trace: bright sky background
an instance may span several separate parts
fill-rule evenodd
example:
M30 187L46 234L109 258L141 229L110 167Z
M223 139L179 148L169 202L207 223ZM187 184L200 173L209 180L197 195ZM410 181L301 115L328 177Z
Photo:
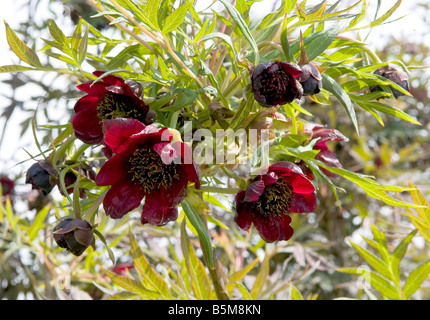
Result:
M394 17L399 17L405 15L409 15L400 21L376 28L370 35L368 42L371 48L380 48L389 34L393 34L406 33L412 36L428 31L428 27L423 25L421 21L416 15L417 11L414 7L414 3L419 0L404 0ZM32 136L28 137L24 140L18 141L18 134L14 135L14 130L19 130L19 126L9 123L7 133L7 138L0 147L0 172L9 171L9 168L4 168L5 160L10 159L13 154L15 158L24 159L28 158L27 154L22 150L22 144L27 144L26 148L32 148L36 152L35 148L32 144ZM21 5L27 1L23 0L1 0L1 4L0 17L2 21L5 19L12 29L16 29L21 21L27 18L26 12L18 11ZM0 65L14 64L19 63L19 59L9 50L5 35L4 23L0 23ZM252 6L256 13L264 13L271 9L272 0L263 0L262 2L256 3ZM382 0L382 6L380 10L379 16L388 10L397 0ZM0 113L7 104L7 100L0 96ZM320 0L307 0L308 5L320 3ZM18 111L13 117L14 121L21 122ZM0 74L0 81L8 78L8 75L4 75ZM377 0L367 0L372 5L377 5ZM0 121L0 130L4 127L3 118ZM0 84L0 91L9 88ZM61 7L61 1L59 0L57 6ZM19 168L12 168L13 172ZM42 9L38 12L45 12ZM202 5L202 0L198 4ZM58 24L62 26L61 21ZM328 1L332 3L335 1Z

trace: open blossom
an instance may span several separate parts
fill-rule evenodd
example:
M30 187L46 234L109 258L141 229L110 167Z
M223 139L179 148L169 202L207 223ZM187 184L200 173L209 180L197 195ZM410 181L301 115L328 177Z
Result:
M303 88L297 78L303 73L301 69L297 64L289 62L262 62L255 68L251 76L251 85L255 100L263 106L268 106L283 105L291 102L295 99L300 99L303 94Z
M244 230L248 230L253 223L263 239L267 242L272 242L282 240L289 240L292 236L294 231L290 224L292 220L289 213L307 213L312 212L316 209L317 203L317 199L315 189L311 181L305 176L300 168L292 162L282 161L278 161L270 166L265 174L259 175L250 182L245 190L239 191L235 198L236 215L235 220L239 227Z
M194 182L196 187L200 189L199 176L199 169L191 157L191 147L179 141L171 143L173 136L171 132L166 128L159 129L151 125L146 126L137 120L131 119L118 118L102 122L105 134L104 140L106 144L112 150L113 155L101 168L96 178L96 184L100 186L111 186L104 199L103 203L106 214L113 218L118 219L139 206L144 197L145 201L142 209L141 222L159 226L175 220L178 216L177 205L186 197L188 182Z
M111 75L103 77L99 82L88 82L77 86L78 89L88 93L78 100L74 108L75 114L71 122L77 138L88 144L98 144L103 142L102 120L111 119L120 117L137 119L145 124L150 124L154 122L156 118L156 113L150 109L139 97L141 94L141 90L138 84L133 81L125 81L118 77ZM98 77L105 73L102 71L96 71L92 73Z

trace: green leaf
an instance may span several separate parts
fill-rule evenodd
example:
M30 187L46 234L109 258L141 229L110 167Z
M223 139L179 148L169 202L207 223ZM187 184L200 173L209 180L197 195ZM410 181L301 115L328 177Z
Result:
M266 250L266 252L265 257L263 261L260 266L260 269L258 273L254 283L251 290L251 296L252 296L254 300L256 300L264 285L267 279L267 278L269 271L269 259L270 259L268 254Z
M323 73L322 78L323 87L330 92L335 95L337 99L341 102L344 107L356 130L357 134L359 133L357 120L355 111L354 106L349 96L345 91L334 79Z
M229 277L229 282L236 283L240 281L252 270L253 270L256 265L260 260L258 257L255 259L243 269L236 272ZM228 292L231 292L232 288L233 287L229 285L227 286Z
M427 278L430 272L430 261L427 261L427 262L423 264L417 268L413 271L411 273L407 279L405 284L403 288L404 293L406 298L408 298L419 289L424 280Z
M371 227L372 232L375 240L378 244L376 248L381 256L385 262L385 263L390 264L391 260L389 251L387 246L385 234L377 229L375 225L372 224Z
M138 245L130 227L129 233L129 237L131 246L131 253L133 260L134 265L138 271L140 276L142 276L145 281L145 283L151 291L159 292L164 299L171 299L170 293L168 287L166 283L163 279L153 268L146 258L144 254Z
M338 268L337 271L340 272L349 273L361 276L368 282L369 282L371 286L385 296L391 299L398 300L402 299L400 295L396 288L389 282L383 278L373 271L363 270L363 268Z
M259 50L256 42L252 35L250 30L249 30L248 26L240 14L236 9L235 7L225 0L220 0L220 1L225 7L229 13L232 19L234 20L241 31L250 44L255 54L254 62L254 66L259 64Z
M28 232L29 237L30 241L32 241L36 238L38 233L45 225L45 220L49 212L51 207L48 203L42 210L38 211L36 217L31 226Z
M12 51L23 61L34 67L42 67L41 63L35 51L27 46L24 42L21 41L15 33L9 26L5 20L6 35L8 43Z
M406 253L408 246L417 232L417 230L413 230L412 232L407 235L395 248L391 257L391 268L393 276L395 277L396 283L398 283L400 278L399 269L399 265L401 260L402 260Z
M234 48L231 38L227 35L223 33L217 32L213 32L202 37L200 41L213 40L213 38L219 38L223 41L224 41L227 46L229 49L232 61L235 74L237 75L239 74L239 70L237 64L237 54Z
M421 123L416 120L412 117L403 111L392 106L378 102L372 101L359 101L355 100L356 103L363 107L365 107L378 111L391 115L409 122L419 125L421 125Z
M205 256L207 260L208 268L214 269L214 261L212 245L208 231L200 217L191 204L190 204L186 198L181 204L182 207L188 219L193 226L196 230L203 246L202 250L203 249L205 253Z
M430 205L429 203L424 196L415 186L410 180L409 183L410 187L414 188L414 189L410 191L411 197L412 197L412 201L416 204L422 206L422 207L416 209L419 214L420 217L429 225L430 225Z
M184 257L186 268L185 268L188 272L188 274L191 279L190 284L192 288L196 298L199 300L204 300L208 299L211 295L211 286L209 278L205 269L202 263L198 258L194 250L186 231L186 224L184 219L181 225L181 245Z
M354 173L342 168L337 168L328 166L324 163L320 161L314 159L313 162L327 170L337 174L344 178L349 180L361 187L369 196L380 200L387 204L392 206L407 207L419 207L418 205L402 201L397 200L391 197L385 193L385 191L396 192L400 192L410 190L410 188L406 188L394 186L390 186L382 185L364 176L357 173Z
M3 65L5 66L0 66L0 73L9 73L18 72L22 72L30 70L36 70L36 69L29 67L18 65Z
M159 293L148 290L145 288L137 281L124 276L119 275L101 267L101 270L116 284L125 289L138 294L143 298L150 299L157 299L161 298L160 294Z
M252 296L251 295L245 286L242 283L236 282L231 283L231 284L237 287L241 293L243 297L244 300L253 300Z
M171 13L166 19L163 26L162 33L167 34L177 28L184 22L185 16L189 9L192 5L192 2L186 2L186 3L182 5Z
M291 286L291 294L292 300L304 300L302 295L292 284Z
M329 45L333 42L339 32L340 28L337 24L335 27L315 33L313 33L306 37L304 37L303 41L305 46L305 50L309 61L313 60L326 50ZM300 50L300 40L298 39L291 44L290 49L292 55L296 55Z
M69 42L67 38L60 28L57 25L54 20L50 20L48 24L48 28L51 35L63 48L63 52L70 53Z
M356 244L350 241L351 245L355 248L368 264L372 267L382 275L388 279L391 279L392 277L389 267L386 263L377 257L367 250Z

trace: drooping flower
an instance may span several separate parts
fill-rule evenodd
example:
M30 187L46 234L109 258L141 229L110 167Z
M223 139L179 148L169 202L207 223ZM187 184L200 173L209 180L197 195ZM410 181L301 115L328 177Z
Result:
M93 243L94 237L92 227L89 222L85 220L65 218L56 225L53 230L53 235L54 239L59 247L63 248L75 255L79 256Z
M375 74L382 76L395 83L404 89L409 92L410 88L407 73L401 70L396 66L392 64L387 64L389 65L376 69ZM405 94L390 86L393 95L396 99ZM381 91L381 87L376 87L371 89L371 91Z
M246 231L254 224L262 238L267 242L272 242L282 240L289 240L292 236L294 231L290 224L292 220L289 213L307 213L312 212L316 209L317 203L317 199L315 189L311 181L307 179L300 168L292 162L282 161L278 161L270 166L265 174L258 175L247 185L246 190L242 190L238 192L235 198L235 203L236 213L235 220L239 227Z
M299 81L303 88L303 96L307 96L316 94L320 92L322 87L322 78L320 73L317 67L311 63L306 63L308 64L300 65L303 73L299 76Z
M6 176L2 175L1 177L0 175L0 181L2 193L3 196L10 196L14 194L14 188L15 184L13 180L12 180Z
M318 160L329 166L339 168L343 167L337 157L337 154L328 147L327 141L348 142L350 140L341 133L341 132L335 129L327 129L325 125L322 125L314 123L305 123L305 133L309 136L311 140L319 138L313 148L315 150L319 150L319 152L314 158ZM323 168L319 168L326 176L337 179L338 175L327 170ZM308 167L302 163L303 164L302 169L309 178L313 179L313 175Z
M29 168L26 174L26 178L25 183L31 184L33 189L37 189L41 190L44 196L50 193L56 185L57 177L57 173L53 167L46 161L42 160L35 163Z
M140 98L142 91L138 83L131 81L125 81L117 76L110 75L103 77L99 82L88 82L77 86L78 89L88 93L78 100L74 108L75 114L71 122L77 138L88 144L100 144L103 140L102 121L106 119L120 118L131 118L136 119L146 124L150 124L154 122L156 118L156 113L150 109ZM96 71L92 73L98 77L105 73L102 71Z
M303 88L297 78L303 73L301 69L297 64L290 62L262 62L255 68L251 76L251 85L255 100L263 106L268 107L278 105L283 105L291 102L295 99L300 99L303 94Z
M191 148L187 145L179 141L171 143L173 135L167 128L159 129L151 125L146 126L137 120L131 119L118 118L102 122L105 133L104 141L110 147L114 154L101 168L96 178L96 184L100 186L111 186L104 199L103 203L106 214L113 218L118 219L139 206L144 197L145 201L142 209L141 222L159 226L176 219L178 215L177 206L186 196L188 182L194 182L196 187L200 189L199 176L199 167L192 161Z

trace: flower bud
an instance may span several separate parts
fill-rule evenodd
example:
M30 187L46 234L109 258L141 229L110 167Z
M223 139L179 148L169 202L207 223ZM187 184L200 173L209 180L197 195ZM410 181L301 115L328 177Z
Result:
M45 196L50 193L56 184L55 182L56 178L56 172L54 168L49 164L45 161L40 161L33 164L27 171L25 183L28 183L32 185L32 189L40 189Z
M376 69L375 74L382 76L395 83L406 90L406 91L410 91L410 90L407 73L401 70L396 66L392 64L387 64L389 65ZM404 95L405 94L391 87L391 90L393 94L396 99L400 96ZM377 87L370 91L381 91L381 87Z
M307 96L316 94L320 92L322 87L322 78L320 73L318 69L314 64L309 63L300 66L302 70L303 74L299 77L299 81L303 88L303 96Z
M279 105L283 105L291 102L295 99L300 99L303 94L303 89L298 80L296 79L303 73L297 64L289 62L262 62L254 70L251 76L251 85L255 100L265 107Z
M94 239L92 227L86 220L73 219L69 218L65 218L57 225L53 228L54 239L59 247L63 248L75 255L79 256L85 251L87 247L91 245Z

